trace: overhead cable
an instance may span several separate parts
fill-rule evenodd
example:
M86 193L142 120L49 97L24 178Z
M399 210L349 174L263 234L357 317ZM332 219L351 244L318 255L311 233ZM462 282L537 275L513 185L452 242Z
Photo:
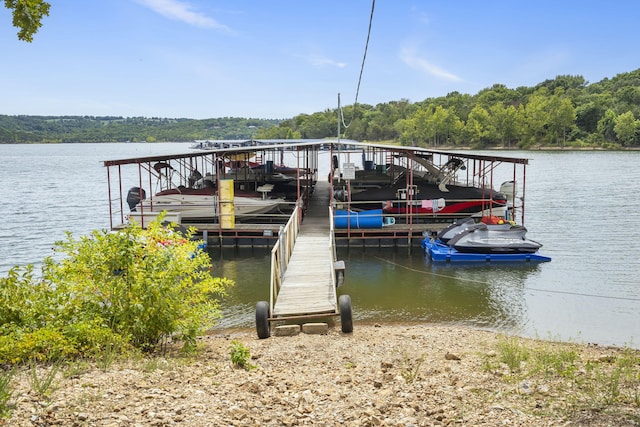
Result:
M343 125L345 129L349 127L353 121L355 114L359 93L367 52L371 33L373 16L375 7L375 0L372 0L372 5L370 15L369 25L367 35L363 57L355 96L353 115L349 124L347 125L344 121L344 116L343 111L341 106L340 108L340 115Z

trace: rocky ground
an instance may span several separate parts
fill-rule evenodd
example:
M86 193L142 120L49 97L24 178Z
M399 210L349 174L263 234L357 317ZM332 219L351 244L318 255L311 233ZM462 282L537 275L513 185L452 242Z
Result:
M545 354L576 354L576 371L560 375L543 375L532 365L515 372L502 362L506 355L505 344L511 339L494 333L456 327L425 325L356 325L353 334L343 335L336 326L325 335L299 335L258 340L254 330L224 331L202 338L202 350L197 356L185 357L174 354L112 362L107 359L92 364L78 362L57 368L52 384L45 386L52 367L24 368L14 378L11 416L0 421L0 425L21 426L446 426L640 426L640 380L637 351L586 345L572 345L517 339L527 349L544 348ZM229 347L239 343L251 352L250 369L246 370L232 366ZM622 384L628 376L618 376L617 383L611 382L619 359L626 361L636 378L635 383ZM592 364L608 373L597 380L606 384L603 390L585 384L593 375Z

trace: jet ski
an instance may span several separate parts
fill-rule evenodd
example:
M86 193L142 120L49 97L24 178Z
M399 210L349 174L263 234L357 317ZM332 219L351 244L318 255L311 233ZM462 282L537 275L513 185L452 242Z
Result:
M489 225L481 222L472 224L466 223L457 227L458 231L449 238L446 232L443 238L448 239L444 244L460 252L466 253L499 254L512 254L535 253L543 246L538 242L525 238L526 230L524 226L507 223L503 224ZM456 229L454 227L450 232Z
M524 226L515 224L513 221L509 221L493 217L482 217L481 222L487 225L487 230L498 233L508 233L509 237L514 238L524 239L527 232L527 230ZM464 218L458 219L448 226L437 233L436 239L443 243L447 243L456 235L477 224L473 217Z

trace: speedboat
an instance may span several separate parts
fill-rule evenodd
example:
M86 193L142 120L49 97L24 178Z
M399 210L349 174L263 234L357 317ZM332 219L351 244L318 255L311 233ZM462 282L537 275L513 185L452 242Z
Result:
M465 168L463 160L456 158L452 158L439 168L428 158L415 155L405 155L417 166L410 170L398 165L387 165L380 169L356 171L355 178L346 185L339 176L334 178L334 198L340 202L349 202L353 210L379 209L381 207L386 214L426 214L448 218L457 218L473 216L482 216L490 213L494 215L505 215L508 209L507 196L500 192L484 186L466 185L455 181L456 172Z
M222 207L226 200L220 200L215 175L208 173L203 176L198 170L191 171L188 178L179 180L187 185L173 185L172 177L175 171L173 167L161 161L152 167L157 173L157 188L155 194L149 198L146 197L146 191L139 187L132 187L127 194L127 203L131 211L128 218L141 222L140 219L147 220L165 211L174 218L178 218L182 222L211 222L219 219L220 215L224 215ZM257 187L254 191L242 189L233 191L233 211L237 221L277 211L285 202L285 198L269 196L273 189L273 185L265 184Z
M155 194L152 198L141 200L132 207L130 216L135 217L139 212L158 213L164 211L171 212L179 212L182 222L205 222L218 218L220 211L217 190L213 188L194 189L190 188L164 190ZM282 198L264 198L257 193L242 193L234 195L234 214L238 220L249 217L276 211L286 201ZM139 193L139 187L134 187L129 190L129 195Z

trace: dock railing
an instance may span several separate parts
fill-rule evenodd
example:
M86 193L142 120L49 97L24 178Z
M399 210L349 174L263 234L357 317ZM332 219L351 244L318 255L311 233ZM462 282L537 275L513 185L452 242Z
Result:
M286 225L280 229L278 240L274 245L271 252L270 301L269 299L270 312L273 313L275 304L279 293L283 283L283 279L293 252L297 237L300 230L300 224L298 220L298 215L300 207L298 205L295 209ZM330 254L331 262L328 267L331 269L331 278L332 300L337 302L337 293L336 288L342 285L344 278L344 272L345 268L344 261L337 261L333 216L333 209L329 205L329 220L330 226L326 249ZM334 314L339 312L336 305Z
M281 287L283 278L288 264L291 257L300 226L298 217L299 215L300 206L298 203L285 226L281 226L279 233L278 238L271 251L271 266L270 289L270 307L272 313L274 304Z
M333 208L329 205L329 222L330 226L329 239L329 248L328 248L331 252L331 266L332 272L331 276L332 280L333 300L337 302L337 297L336 288L342 285L342 281L344 280L344 270L345 268L344 261L337 261L337 255L335 241L334 225ZM336 270L339 270L341 275L339 280Z

